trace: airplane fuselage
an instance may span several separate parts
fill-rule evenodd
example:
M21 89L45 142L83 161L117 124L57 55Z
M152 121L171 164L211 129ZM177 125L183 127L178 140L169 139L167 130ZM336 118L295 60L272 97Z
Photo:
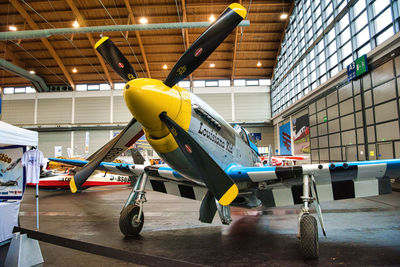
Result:
M225 170L233 165L239 165L251 167L260 162L257 154L249 145L249 141L247 135L242 128L238 127L237 131L219 115L216 111L194 94L190 93L185 89L177 86L172 87L168 87L158 80L141 78L133 80L126 84L124 92L124 96L127 106L135 118L143 125L147 141L164 161L175 170L186 177L197 181L201 183L203 182L196 172L191 166L178 146L168 129L161 121L158 116L163 112L165 112L193 137L221 168Z

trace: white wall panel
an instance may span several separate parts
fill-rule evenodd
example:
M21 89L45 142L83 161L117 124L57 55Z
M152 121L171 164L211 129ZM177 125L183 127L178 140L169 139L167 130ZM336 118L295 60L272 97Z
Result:
M232 121L232 107L231 94L217 94L213 93L215 94L198 94L197 96L199 97L208 104L220 114L224 119L228 121Z
M63 156L67 156L67 148L71 146L71 132L39 132L39 144L38 148L43 152L44 157L54 157L54 150L55 152L54 146L62 146L62 154Z
M113 123L126 122L128 122L132 119L132 115L129 110L126 106L125 102L122 96L114 96L113 103Z
M9 100L3 101L2 110L2 120L11 124L34 124L34 119L35 99L26 99L24 100Z
M44 123L71 123L72 115L72 98L59 98L57 99L38 99L37 116L37 121L39 124Z
M270 105L268 102L267 93L254 93L250 94L244 93L235 93L234 95L235 117L235 121L265 121L270 119L269 110L268 105Z
M75 123L110 123L110 97L76 97L75 100Z

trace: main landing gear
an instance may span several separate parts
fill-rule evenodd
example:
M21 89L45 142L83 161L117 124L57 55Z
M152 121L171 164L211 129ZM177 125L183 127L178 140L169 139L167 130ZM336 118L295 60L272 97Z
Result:
M319 253L318 230L316 218L309 214L309 208L311 203L315 200L314 204L318 214L319 219L324 236L326 236L323 221L322 214L320 206L314 178L313 175L303 175L303 196L301 197L303 201L303 205L301 211L299 215L299 226L298 237L300 240L300 245L303 256L307 259L313 259L318 258ZM315 199L311 196L313 195L314 195ZM312 195L311 192L310 187L312 190ZM311 183L312 186L310 186L310 181Z
M145 172L139 176L131 192L125 205L120 214L119 225L121 232L127 237L138 236L141 231L143 227L144 222L143 207L143 203L146 202L145 193L145 188L148 178L147 174Z

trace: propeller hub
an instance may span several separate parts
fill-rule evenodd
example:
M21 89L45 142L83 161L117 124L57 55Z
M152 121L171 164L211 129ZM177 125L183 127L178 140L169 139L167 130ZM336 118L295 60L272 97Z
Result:
M187 90L177 86L171 87L166 86L162 81L154 79L142 78L129 81L125 86L124 93L125 103L132 114L144 127L147 136L153 139L161 139L171 134L163 122L159 119L159 115L163 112L167 112L168 116L178 123L182 127L187 130L189 127L191 115L191 110L190 97Z

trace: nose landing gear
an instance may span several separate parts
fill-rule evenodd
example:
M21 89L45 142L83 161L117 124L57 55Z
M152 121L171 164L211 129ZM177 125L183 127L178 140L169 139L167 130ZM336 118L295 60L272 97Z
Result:
M145 188L148 178L147 174L143 172L139 177L136 182L134 188L133 188L123 209L120 214L119 225L121 231L126 237L137 236L141 231L143 227L144 222L143 207L143 203L147 201L145 197Z

